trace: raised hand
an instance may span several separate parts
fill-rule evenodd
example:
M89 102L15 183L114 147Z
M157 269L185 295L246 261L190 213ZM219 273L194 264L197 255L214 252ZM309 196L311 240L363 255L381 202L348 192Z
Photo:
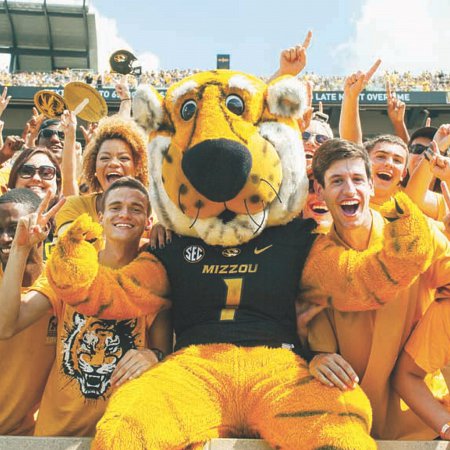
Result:
M438 129L434 136L433 140L435 141L441 153L445 154L447 150L450 146L450 124L442 124Z
M98 123L92 122L94 123L89 123L88 127L86 129L84 126L80 125L80 129L82 133L85 140L85 147L90 142L94 135L98 127Z
M39 113L37 109L33 106L33 113L30 119L26 124L23 135L23 139L25 139L27 147L33 147L38 136L41 126L45 119L44 115Z
M65 142L71 139L75 140L76 136L77 120L75 113L67 110L65 110L61 117L61 127L64 132L65 136Z
M11 96L7 96L7 91L8 91L7 87L4 87L3 91L0 97L0 118L1 116L7 107L11 98Z
M21 137L17 136L7 136L4 143L0 149L0 164L10 159L17 151L21 150L25 142Z
M122 101L127 100L131 100L131 96L128 83L127 75L123 75L121 78L120 82L119 82L115 85L115 89L118 96L121 100Z
M291 75L296 76L303 70L306 65L307 61L307 50L310 44L312 37L312 32L309 30L303 43L289 48L282 51L280 55L279 69L277 72L277 76L286 75Z
M387 107L387 112L389 118L393 124L402 123L404 122L405 113L406 107L405 103L398 99L395 94L391 89L390 82L386 80Z
M370 69L366 72L359 71L350 75L350 76L346 78L344 86L344 94L347 96L357 97L367 85L370 80L380 65L381 63L381 59L377 59Z
M50 221L60 209L65 202L64 198L60 199L51 209L47 211L52 194L49 190L45 196L36 212L32 213L21 218L18 224L12 246L30 249L34 246L45 240L50 230Z

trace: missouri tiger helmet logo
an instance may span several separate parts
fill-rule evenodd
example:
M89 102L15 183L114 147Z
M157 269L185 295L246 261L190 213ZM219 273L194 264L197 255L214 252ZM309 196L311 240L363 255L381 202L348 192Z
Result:
M149 164L151 172L151 200L160 221L167 227L181 234L199 237L210 245L235 246L251 240L266 227L287 223L300 212L306 198L307 190L306 166L302 143L296 119L301 116L305 103L305 87L293 77L283 77L275 80L268 85L258 78L238 72L220 70L196 74L175 84L169 88L164 99L151 87L140 87L134 101L134 117L149 133Z
M82 395L88 399L97 399L105 396L107 390L110 385L110 378L119 361L128 350L136 348L135 341L136 335L135 331L137 319L123 321L107 320L93 320L78 313L74 313L72 327L68 330L64 340L63 359L63 372L69 377L78 383Z

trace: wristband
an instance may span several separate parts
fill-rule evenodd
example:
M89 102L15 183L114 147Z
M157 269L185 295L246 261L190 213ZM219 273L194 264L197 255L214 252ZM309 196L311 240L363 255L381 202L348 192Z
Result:
M132 99L129 97L126 98L124 98L120 100L121 102L126 101L128 101Z
M439 433L441 439L446 440L445 438L445 434L450 428L450 422L446 422L442 427Z
M154 353L157 358L158 362L159 362L163 361L165 357L164 353L160 350L156 348L150 348L150 350Z

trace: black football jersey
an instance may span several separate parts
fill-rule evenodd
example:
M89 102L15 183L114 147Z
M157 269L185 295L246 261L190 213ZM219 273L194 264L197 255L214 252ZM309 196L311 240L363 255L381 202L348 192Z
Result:
M317 225L311 220L297 219L285 226L268 228L250 242L234 247L212 246L197 238L174 236L172 242L164 248L150 251L165 265L170 281L177 349L193 344L214 343L230 343L246 346L264 345L273 346L297 346L295 303L298 292L302 268L315 237L311 232Z

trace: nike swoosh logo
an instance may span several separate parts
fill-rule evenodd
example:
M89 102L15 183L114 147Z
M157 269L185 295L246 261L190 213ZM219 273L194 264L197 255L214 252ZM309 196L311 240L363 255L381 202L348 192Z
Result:
M269 245L260 249L256 248L254 250L254 254L257 255L264 252L265 251L272 247L274 245Z

